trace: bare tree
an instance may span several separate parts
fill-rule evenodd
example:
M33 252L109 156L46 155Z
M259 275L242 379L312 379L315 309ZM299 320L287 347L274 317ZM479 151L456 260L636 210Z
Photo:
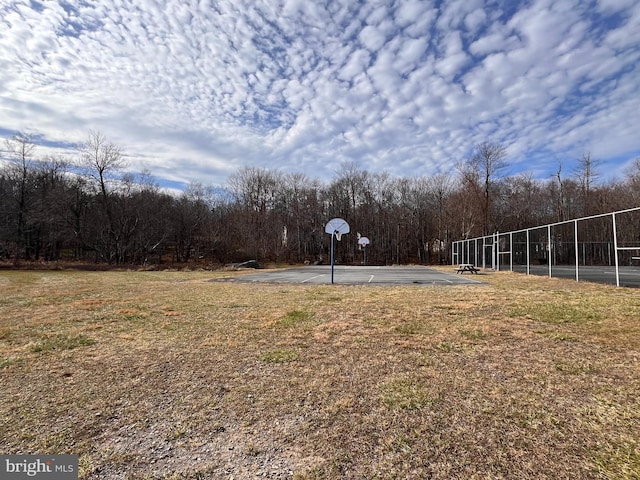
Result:
M580 186L582 210L581 215L585 216L599 213L597 210L593 200L593 192L594 184L600 176L598 170L600 163L599 161L592 158L589 152L582 155L578 162L575 172L576 180Z
M355 211L356 207L366 201L365 194L369 175L367 171L360 168L357 162L351 161L342 163L335 183L341 186L348 198L351 211Z
M279 200L281 219L283 223L283 231L287 232L286 241L282 241L288 252L289 259L300 262L305 260L316 261L321 249L318 239L322 229L322 220L319 205L318 193L319 187L317 182L313 181L301 173L291 173L284 176L279 195Z
M198 182L192 182L179 198L174 201L171 217L175 256L175 260L179 262L188 262L192 257L192 253L199 253L205 249L206 237L215 233L208 224L213 202L211 189Z
M474 147L474 151L469 159L461 164L458 168L462 175L464 188L469 191L471 195L475 195L479 204L482 221L482 235L490 234L495 228L492 211L494 198L497 193L497 184L500 174L508 165L506 161L506 147L500 144L492 142L484 142Z
M557 185L558 191L557 198L556 202L557 220L561 222L565 220L565 213L564 215L565 207L565 201L564 182L562 176L562 163L560 162L558 166L558 170L556 172L555 177L557 181Z
M476 147L476 152L472 158L472 163L479 169L483 183L483 214L484 222L483 229L485 234L490 233L491 208L491 204L493 200L494 186L494 182L498 174L507 167L506 159L506 148L499 144L488 142L484 142Z
M518 230L545 223L546 218L541 185L540 181L536 180L531 172L524 172L516 176L506 178L504 184L504 211L503 215L504 221L500 229Z
M433 201L433 206L437 213L437 223L436 221L437 231L436 238L432 240L431 250L437 250L438 259L438 263L444 263L446 253L445 249L449 239L449 233L446 227L446 209L453 190L453 180L450 174L440 173L429 178L427 182L428 188Z
M26 257L30 256L27 237L27 226L29 221L30 193L29 183L33 176L32 171L33 153L36 147L33 135L20 132L5 141L9 160L11 162L10 175L14 182L13 205L11 209L14 214L13 226L14 230L12 235L14 246L14 265L18 264L22 250Z
M624 189L628 191L627 209L636 206L640 206L640 158L636 158L626 170L626 181L623 185L626 187L628 184L629 188Z
M82 165L87 169L88 173L96 182L102 196L106 198L109 192L108 186L109 180L113 180L113 174L125 167L126 163L119 147L112 143L108 142L106 138L102 133L91 130L86 142L80 146L81 159Z
M38 161L34 170L35 181L34 190L33 233L34 254L36 261L43 255L45 261L57 260L60 256L64 239L70 235L65 219L68 214L69 190L68 174L70 165L60 156L48 156Z
M265 169L250 167L243 167L230 177L228 181L236 202L237 214L235 219L236 238L246 246L245 254L253 256L256 260L264 258L281 246L281 230L272 226L272 215L277 199L277 193L281 190L282 174Z
M640 182L640 157L636 158L626 170L626 174L629 179L636 182Z
M115 174L127 165L120 149L115 144L108 142L105 136L100 132L90 131L87 141L79 147L81 155L81 166L87 170L88 174L94 181L100 196L104 215L106 216L106 226L107 230L99 243L93 245L108 262L121 260L122 236L114 215L114 199L109 184L116 180Z
M548 220L560 222L580 216L583 211L579 209L581 194L580 186L573 178L562 177L562 163L559 163L558 169L554 176L554 180L547 185L547 190L549 193L549 200L550 208L554 213L555 217Z

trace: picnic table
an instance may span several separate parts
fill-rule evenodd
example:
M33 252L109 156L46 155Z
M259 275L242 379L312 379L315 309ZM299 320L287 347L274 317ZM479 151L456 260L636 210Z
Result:
M477 269L473 264L459 264L458 269L457 267L456 272L459 274L464 274L465 272L469 272L473 274L477 274L479 271L478 267Z

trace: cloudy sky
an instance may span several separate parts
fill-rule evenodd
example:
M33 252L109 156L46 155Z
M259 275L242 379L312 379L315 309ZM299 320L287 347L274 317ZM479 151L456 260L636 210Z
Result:
M512 174L527 170L545 179L562 163L566 171L585 152L601 162L603 174L614 175L640 154L640 2L634 0L187 0L0 0L0 136L6 137L18 130L35 133L43 144L39 152L64 151L73 143L87 139L90 130L99 131L126 153L132 170L148 169L164 185L194 181L221 186L238 167L248 166L303 173L323 181L331 180L344 162L356 162L365 170L400 176L426 175L451 171L479 142L490 141L506 145Z

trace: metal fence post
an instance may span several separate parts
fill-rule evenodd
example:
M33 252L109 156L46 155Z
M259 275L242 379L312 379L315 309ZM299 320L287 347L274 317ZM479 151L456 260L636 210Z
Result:
M551 279L552 275L552 257L551 259L552 253L551 232L551 225L548 225L547 229L548 237L547 251L548 261L548 268L549 276Z
M615 262L616 282L616 286L619 287L620 285L619 267L618 252L617 234L616 219L616 214L612 212L613 241L614 245L614 258Z
M486 236L483 236L482 239L482 264L483 268L486 268L486 246L487 248L486 241Z
M478 240L476 237L474 244L474 266L477 266L478 264Z
M526 247L527 251L526 260L526 267L527 275L531 274L530 273L530 246L529 229L527 229L526 232Z
M458 241L454 241L452 242L451 253L451 259L452 265L455 265L455 260L457 257L457 247Z
M510 260L510 271L513 272L513 232L510 232L509 237L510 244L509 248Z
M574 233L575 255L575 262L576 270L575 275L576 281L579 281L579 258L578 247L579 249L578 242L578 222L579 221L575 220L574 225Z

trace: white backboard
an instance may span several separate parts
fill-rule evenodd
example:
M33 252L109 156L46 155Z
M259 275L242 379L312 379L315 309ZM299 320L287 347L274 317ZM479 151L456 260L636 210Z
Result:
M349 233L350 229L349 225L344 219L338 218L334 218L328 222L325 228L325 232L331 234L335 234L337 233L341 235L344 234Z

